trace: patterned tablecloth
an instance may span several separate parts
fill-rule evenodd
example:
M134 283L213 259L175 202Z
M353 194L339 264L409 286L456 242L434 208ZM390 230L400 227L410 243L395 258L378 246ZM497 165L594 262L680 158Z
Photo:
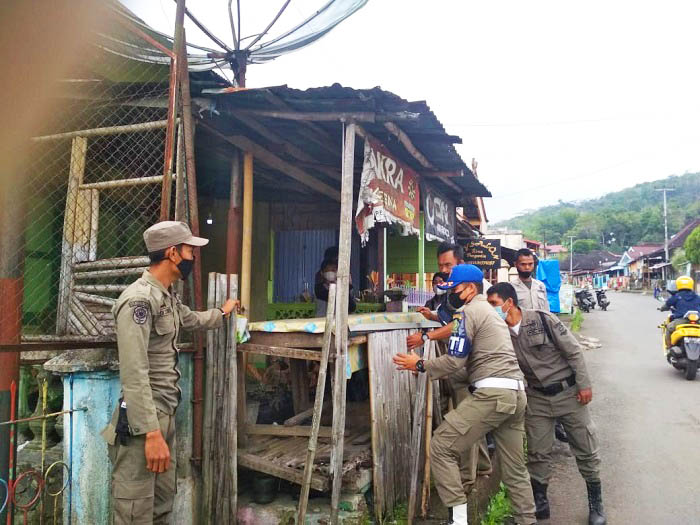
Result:
M378 312L363 314L350 314L348 320L349 332L413 328L426 327L424 328L440 326L436 323L428 321L420 314L415 312L399 313ZM325 318L312 318L308 319L292 319L254 322L249 324L249 331L274 332L280 333L301 332L316 334L323 333L325 326Z

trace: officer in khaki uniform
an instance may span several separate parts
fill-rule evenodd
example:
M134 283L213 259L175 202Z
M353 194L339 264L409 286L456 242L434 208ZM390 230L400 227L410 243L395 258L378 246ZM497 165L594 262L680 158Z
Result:
M149 269L120 295L112 310L116 323L122 397L109 424L102 434L109 446L109 455L113 466L112 491L115 524L134 524L169 523L176 487L175 436L175 412L180 400L177 339L181 327L191 330L217 328L223 324L222 319L236 307L237 303L229 299L222 307L202 312L193 312L183 304L172 288L174 282L189 275L194 263L193 249L208 244L208 239L194 237L185 222L162 221L144 231L144 238L151 262Z
M460 473L465 494L469 494L475 486L478 476L486 476L492 474L492 467L486 437L476 445L464 452L460 461ZM448 277L453 267L459 264L464 264L464 254L463 247L457 244L446 242L442 242L437 249L437 262L439 270L444 276L443 280ZM467 370L464 369L444 379L454 406L460 405L468 393L467 389L469 385ZM443 296L440 307L433 311L425 307L420 307L416 310L427 319L439 322L444 325L452 322L455 318L459 320L462 315L443 302L447 296ZM420 343L420 334L416 334L416 342ZM441 345L439 352L443 349Z
M524 389L523 375L519 368L507 327L481 294L483 287L483 274L476 266L463 264L455 267L443 288L452 290L448 299L455 308L462 308L460 321L425 334L424 339L443 339L445 331L451 334L447 355L424 361L416 354L398 354L393 358L400 370L412 370L429 373L430 379L437 379L462 370L466 367L471 391L457 407L446 415L445 420L435 432L431 446L431 467L438 492L442 501L451 511L451 524L467 525L467 510L466 497L461 483L459 463L461 454L480 440L490 430L493 434L504 485L508 488L517 524L528 525L535 524L535 507L525 460L523 444L525 435L524 418L527 401ZM409 339L409 349L417 346Z
M528 248L522 248L516 254L516 261L515 265L518 272L518 277L511 283L516 291L521 309L534 309L543 310L549 312L550 310L546 287L544 283L532 277L535 267L535 262L534 255Z
M561 421L567 433L570 447L576 459L579 470L587 485L589 502L589 524L602 525L606 523L602 500L600 476L600 461L595 428L586 405L592 400L592 389L581 349L576 339L554 314L538 310L521 310L518 305L518 294L510 283L498 283L487 291L488 300L509 327L517 358L526 380L528 403L525 421L528 441L528 465L537 509L536 518L549 519L550 513L547 490L551 472L554 418Z

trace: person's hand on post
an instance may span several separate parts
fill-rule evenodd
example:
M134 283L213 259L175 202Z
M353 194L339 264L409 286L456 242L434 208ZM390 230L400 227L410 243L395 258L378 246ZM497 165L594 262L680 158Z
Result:
M411 352L406 354L402 353L398 353L393 357L393 361L397 366L397 370L407 370L417 372L416 364L421 358L419 355L413 352Z
M147 469L152 472L157 473L162 473L168 470L170 463L170 451L166 443L160 430L156 430L146 434L145 447L145 455L147 463Z
M415 310L422 315L427 320L435 320L433 312L428 308L424 306L420 306Z
M233 311L239 312L240 308L240 303L238 300L228 299L221 308L225 316L227 316Z
M591 402L593 394L592 395L592 391L591 387L586 389L580 389L577 395L578 402L583 405L586 405Z
M423 344L422 332L416 332L416 333L409 335L406 340L408 350L412 350L421 347ZM396 355L402 355L401 353Z

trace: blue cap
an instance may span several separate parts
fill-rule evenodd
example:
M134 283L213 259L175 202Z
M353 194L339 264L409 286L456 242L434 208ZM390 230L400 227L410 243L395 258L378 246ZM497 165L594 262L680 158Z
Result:
M447 280L444 284L438 286L438 288L445 290L455 288L459 283L478 282L482 282L483 278L483 273L481 269L474 265L470 264L459 264L461 265L454 266Z

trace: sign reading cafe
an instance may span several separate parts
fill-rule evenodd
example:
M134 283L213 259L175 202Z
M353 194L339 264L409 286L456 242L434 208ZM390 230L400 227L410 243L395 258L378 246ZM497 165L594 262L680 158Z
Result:
M419 235L419 211L420 207L419 186L419 177L411 168L392 157L391 153L381 144L372 140L365 140L363 167L356 216L356 226L363 245L368 241L370 229L378 222L393 224L400 227L402 235Z
M442 241L454 242L455 238L455 206L453 202L447 199L441 194L435 191L432 186L425 184L422 188L422 197L424 214L425 230L425 236L426 240L444 242Z

